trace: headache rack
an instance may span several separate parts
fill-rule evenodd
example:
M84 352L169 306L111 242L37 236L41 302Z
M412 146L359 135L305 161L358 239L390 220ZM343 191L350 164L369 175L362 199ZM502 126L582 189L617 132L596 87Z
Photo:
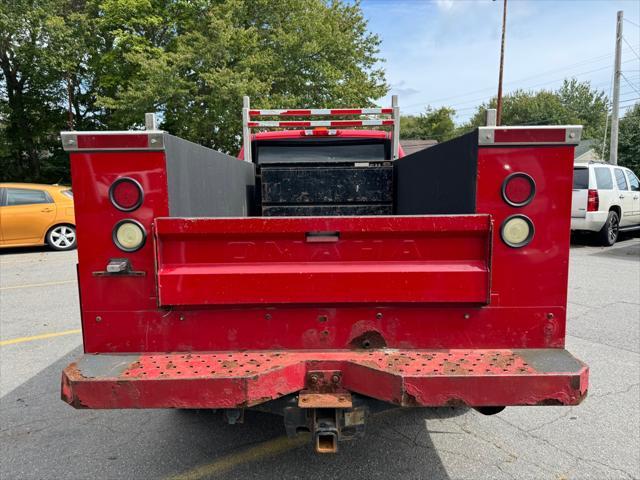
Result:
M243 96L242 120L243 124L243 148L245 161L252 162L251 135L251 128L268 129L330 127L383 127L387 126L392 128L391 141L392 160L396 160L399 156L399 138L400 114L397 95L392 95L392 107L382 108L349 108L327 109L251 109L249 96ZM252 120L256 117L307 117L326 116L330 117L343 116L356 116L356 119L322 120L261 120ZM363 120L361 116L369 117ZM375 116L379 118L369 118Z

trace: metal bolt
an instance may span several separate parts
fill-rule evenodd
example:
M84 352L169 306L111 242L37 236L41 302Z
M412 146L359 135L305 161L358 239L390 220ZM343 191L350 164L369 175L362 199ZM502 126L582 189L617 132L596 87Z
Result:
M552 320L554 318L554 314L550 312L548 313L547 313L546 317L548 318L546 319Z
M575 134L574 132L570 132L569 137L571 138L575 138Z
M72 145L76 142L72 139L68 139L67 143L70 145Z
M376 318L379 320L383 318L383 314L380 312L379 312L376 314Z
M322 323L327 321L328 319L327 315L321 315L319 316L318 317L318 321Z
M338 400L341 404L342 403L345 401L344 397L339 397Z
M184 321L185 319L184 315L180 315L179 319L180 321Z
M470 318L470 314L469 313L465 313L463 316L464 319L468 319Z
M318 376L316 374L312 374L310 377L310 382L314 384L318 382Z
M267 313L268 314L265 314L264 318L267 320L271 320L272 318L271 314Z
M151 144L153 144L157 143L157 139L155 138L151 138L150 141Z
M100 322L102 321L102 317L100 316L96 316L96 322Z
M328 330L324 330L320 333L324 336L325 336L329 335L329 331Z
M334 374L332 377L332 382L335 383L339 383L340 379L340 376L338 374Z
M305 397L301 399L301 402L304 403L308 402L308 398Z

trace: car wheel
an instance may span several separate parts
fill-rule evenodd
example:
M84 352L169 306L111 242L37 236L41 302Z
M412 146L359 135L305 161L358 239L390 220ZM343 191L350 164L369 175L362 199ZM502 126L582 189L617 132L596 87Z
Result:
M607 220L605 224L598 234L599 243L604 246L611 246L615 244L617 240L619 232L619 219L618 214L614 211L610 211L608 215Z
M74 249L76 246L76 232L75 227L68 225L58 225L49 230L46 237L47 244L54 250L62 251Z

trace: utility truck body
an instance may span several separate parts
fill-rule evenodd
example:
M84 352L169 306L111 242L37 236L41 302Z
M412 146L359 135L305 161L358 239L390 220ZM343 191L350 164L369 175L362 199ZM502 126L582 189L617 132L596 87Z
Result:
M77 228L84 355L63 371L61 397L76 408L221 408L228 422L242 421L244 409L254 408L282 414L288 434L311 431L317 452L336 451L338 441L361 436L369 415L387 407L470 406L489 414L511 405L576 405L587 395L588 368L564 349L574 144L579 141L581 127L483 127L460 137L405 157L399 144L397 105L387 109L312 110L252 110L245 103L243 147L238 159L155 130L123 132L62 132L62 140L71 157ZM256 121L258 116L302 117L306 120ZM390 126L391 131L344 130L343 127ZM307 120L316 116L356 116L355 120ZM251 129L297 129L252 134Z

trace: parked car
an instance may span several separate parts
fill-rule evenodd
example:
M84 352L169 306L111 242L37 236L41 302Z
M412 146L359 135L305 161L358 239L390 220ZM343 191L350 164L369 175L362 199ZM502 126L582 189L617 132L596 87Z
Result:
M627 168L599 163L591 162L589 163L575 163L574 169L571 230L576 231L582 231L593 232L600 243L606 246L612 246L616 241L620 231L640 229L640 182L636 174Z
M76 234L73 197L72 190L68 187L56 185L49 185L22 183L0 183L0 248L24 246L47 245L55 250L69 250L76 247Z

